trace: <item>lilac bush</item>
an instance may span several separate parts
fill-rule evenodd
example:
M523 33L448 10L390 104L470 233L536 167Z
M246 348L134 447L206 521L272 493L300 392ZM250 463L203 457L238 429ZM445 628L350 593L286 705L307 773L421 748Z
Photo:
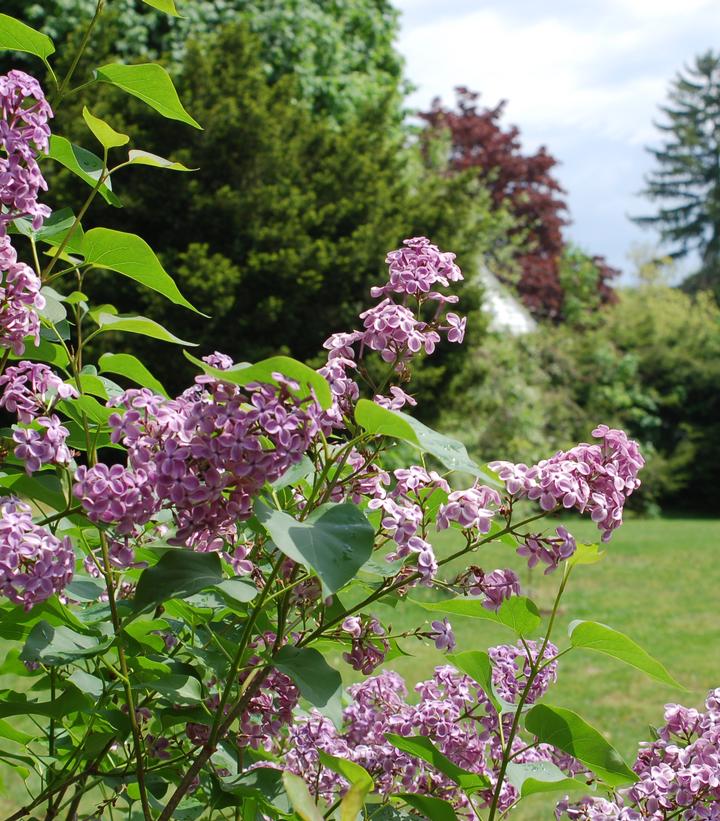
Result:
M8 819L102 817L232 819L478 818L495 821L534 791L558 791L558 812L577 817L707 817L717 792L717 693L703 714L672 708L657 741L643 749L634 770L576 713L546 701L566 653L599 648L671 685L669 673L624 634L592 621L574 622L565 643L553 634L560 603L574 568L598 560L597 546L580 544L555 515L570 509L595 521L605 542L621 524L626 500L638 488L643 456L624 432L599 425L593 439L532 466L501 461L478 466L460 445L411 417L413 366L443 343L462 344L466 328L453 287L464 278L453 254L418 236L387 255L388 279L372 288L356 328L331 333L324 346L328 360L316 371L284 355L246 364L217 351L191 360L199 370L193 384L173 398L137 358L112 350L90 365L93 339L108 332L119 347L126 332L188 346L156 321L91 304L94 266L137 280L172 302L194 311L147 244L134 235L81 224L97 196L113 203L120 196L109 188L130 164L177 172L185 167L127 145L130 139L84 108L83 117L103 156L82 148L88 173L73 163L47 124L53 113L36 79L14 70L0 80L0 406L14 421L5 439L0 487L0 630L12 643L3 671L23 672L22 693L0 693L2 716L34 715L36 723L17 753L0 750L0 760L21 775L33 770L29 800ZM160 66L104 66L87 83L73 84L80 53L62 79L53 74L49 39L0 14L1 39L43 59L50 70L53 106L101 80L134 95L142 85L144 101L160 115L195 126ZM548 616L523 594L517 572L509 566L485 572L474 562L490 542L507 546L508 560L558 574L557 594ZM46 187L41 168L46 152L89 184L87 199L74 212L52 215L39 198ZM447 661L409 697L406 684L385 665L420 641L433 644ZM485 650L458 648L453 621L472 617L508 630L508 642ZM395 630L381 606L428 611L409 629ZM391 470L386 453L399 443L414 457ZM570 788L587 790L591 797L574 805L562 797ZM344 690L340 670L362 680Z

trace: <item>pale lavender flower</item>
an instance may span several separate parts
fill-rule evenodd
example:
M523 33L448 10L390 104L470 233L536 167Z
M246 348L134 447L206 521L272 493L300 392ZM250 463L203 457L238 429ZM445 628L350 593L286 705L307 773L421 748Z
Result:
M48 417L38 417L34 422L40 429L30 428L14 428L13 433L13 439L17 444L14 450L14 455L25 463L25 468L28 475L41 469L44 464L68 465L71 459L71 453L65 442L69 434L68 429L62 425L59 418L55 414Z
M445 650L450 652L456 647L456 642L453 630L451 625L447 618L444 618L443 621L433 621L431 624L432 631L429 636L434 640L437 650Z

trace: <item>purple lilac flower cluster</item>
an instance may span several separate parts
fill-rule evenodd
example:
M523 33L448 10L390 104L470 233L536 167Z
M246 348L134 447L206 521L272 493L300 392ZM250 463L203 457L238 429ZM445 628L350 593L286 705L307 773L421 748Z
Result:
M343 727L339 732L327 718L314 711L308 716L297 719L290 728L286 756L287 767L303 777L331 805L347 788L347 782L320 764L318 752L323 751L361 764L374 777L377 793L387 797L403 792L434 795L448 800L466 815L470 809L456 785L428 764L396 748L385 737L390 733L406 736L421 735L431 739L444 754L463 769L486 776L492 786L474 797L477 810L490 804L502 756L502 744L497 714L490 699L479 684L450 666L436 667L433 678L416 685L417 703L408 703L405 683L396 672L385 671L349 688L352 702L345 710ZM523 750L527 743L518 737L512 745L516 763L549 760L566 768L578 770L576 763L562 759L545 744ZM501 790L499 808L505 811L518 797L515 788L506 781ZM540 698L553 676L544 675L533 689L530 700ZM522 652L514 648L492 648L498 659ZM507 713L502 719L506 738L513 717Z
M556 819L565 817L579 821L600 821L606 819L616 819L620 821L663 820L670 818L681 818L685 821L718 821L720 817L720 688L709 692L703 712L676 704L665 705L665 724L658 732L658 740L642 745L634 766L639 779L636 784L611 798L586 798L574 805L567 799L557 804Z
M51 210L38 202L38 193L48 188L36 160L37 154L48 150L50 131L47 123L52 114L38 81L21 71L14 70L0 77L0 272L2 279L0 286L0 347L11 348L16 355L21 355L25 348L25 337L31 336L39 343L39 311L45 307L45 299L40 293L41 281L28 265L18 261L8 235L7 224L20 217L31 217L33 229L39 229Z
M196 384L172 401L144 389L130 389L113 401L124 410L109 418L113 441L120 442L128 449L128 468L122 469L98 467L78 470L75 492L93 520L116 524L119 533L128 534L147 521L161 506L172 509L178 530L172 542L203 550L221 550L226 542L236 543L236 522L251 516L253 498L266 481L272 482L301 458L316 430L313 414L295 394L299 386L274 373L278 385L254 384L242 388L205 376L196 377ZM107 487L114 487L114 499L107 500Z
M31 506L14 497L6 497L0 504L0 591L13 602L22 606L27 610L54 594L62 591L72 578L75 564L75 555L69 537L58 538L44 528L33 523Z
M158 510L159 505L154 494L146 472L141 469L132 472L121 465L108 466L102 463L89 468L81 466L76 470L73 494L79 498L91 521L101 524L116 524L116 532L121 535L131 535L136 527L146 524Z
M490 648L488 652L493 665L493 684L498 695L507 703L516 703L525 689L533 665L540 666L525 699L526 704L532 704L540 698L557 679L557 661L558 649L553 643L547 642L544 647L541 642L529 640L515 645L502 645Z
M9 412L16 413L21 422L29 424L39 416L50 412L56 401L78 396L77 391L73 386L66 383L45 364L22 361L8 367L0 377L0 386L3 390L0 396L0 406Z
M416 558L416 568L420 575L423 584L430 585L437 572L438 566L432 546L424 536L426 521L425 509L427 500L437 490L445 494L449 493L449 484L436 472L427 470L419 465L404 469L398 469L394 473L397 484L388 492L380 485L377 495L369 501L369 509L382 511L381 527L387 536L395 542L397 548L387 556L389 561L402 559L414 554Z
M489 573L485 573L480 567L471 567L461 581L463 587L472 596L484 596L483 607L496 612L504 601L514 595L520 595L520 580L516 573L510 569L496 569Z
M326 419L328 427L342 426L343 420L359 397L359 388L352 375L367 350L377 352L385 362L393 365L398 374L404 374L409 359L422 352L432 355L444 332L449 342L462 343L467 320L453 313L443 315L446 305L458 302L458 296L442 294L431 289L462 280L463 276L452 253L442 252L424 236L405 240L402 248L388 254L389 280L387 284L373 287L370 294L374 298L385 297L376 305L359 315L364 329L333 334L323 345L329 352L327 364L319 371L330 383L334 404ZM400 386L392 385L384 392L377 395L374 400L385 407L396 409L415 402ZM424 321L420 315L424 306L432 301L437 304L431 321ZM394 301L398 296L403 302Z
M46 464L68 465L72 456L66 444L69 431L55 414L39 415L49 412L57 400L78 396L75 388L63 382L47 365L23 361L14 366L8 367L5 373L0 376L0 388L4 388L0 396L0 407L17 414L19 421L33 427L17 428L12 433L17 446L14 451L15 456L24 462L27 473L31 474Z
M60 423L60 419L54 414L49 417L38 417L34 423L39 427L19 428L14 429L12 437L17 445L14 451L14 455L25 463L26 472L30 474L41 469L46 464L69 465L71 458L71 452L65 443L70 431Z
M248 706L240 718L240 728L236 739L238 746L271 751L277 749L277 741L284 727L292 724L294 720L294 711L298 704L300 696L299 690L290 677L274 668L264 679L259 692L249 701ZM255 639L249 646L255 649L260 648L264 651L270 651L276 644L276 633L266 632ZM263 659L257 654L249 658L245 666L245 672L240 677L241 685L252 671L263 663Z
M554 456L531 467L503 461L492 462L489 466L497 472L511 495L537 500L543 510L550 511L560 507L568 509L574 508L581 512L589 511L592 519L602 532L602 541L609 541L614 530L622 524L622 515L625 501L640 484L638 473L644 464L638 445L622 431L601 424L591 434L601 440L600 444L580 444L566 452L560 451Z
M462 529L474 529L485 535L489 532L492 520L501 505L501 499L498 492L486 486L477 485L467 489L450 493L447 504L441 505L438 511L437 522L438 531L448 528L452 522L458 523Z
M373 672L384 660L389 648L389 643L385 637L386 631L377 619L373 617L363 619L359 616L352 616L345 619L342 624L342 630L351 636L351 651L343 653L343 659L356 670L360 671L367 675Z

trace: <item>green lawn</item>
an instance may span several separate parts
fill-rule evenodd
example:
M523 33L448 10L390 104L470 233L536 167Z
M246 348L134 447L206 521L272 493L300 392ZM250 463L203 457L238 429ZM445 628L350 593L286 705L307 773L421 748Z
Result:
M720 520L660 519L628 521L614 536L601 563L577 568L564 598L555 640L562 648L568 622L581 617L603 622L628 634L662 662L690 692L681 692L647 679L642 673L599 654L576 651L561 659L558 682L545 699L549 702L573 709L606 734L608 738L631 763L640 740L649 738L648 726L661 724L664 703L675 701L700 706L708 689L720 685L720 621L718 617L720 573L717 562L720 555ZM463 618L452 618L459 650L481 649L509 640L509 635L486 622ZM413 683L427 676L443 657L431 646L416 645L413 658L396 659L389 664ZM470 562L489 570L503 566L522 567L510 548L493 548L476 553ZM557 573L546 577L536 570L530 581L530 594L542 609L550 607L559 579ZM527 821L552 819L553 800L536 795L513 817ZM412 603L391 613L394 629L410 627L427 618L428 613ZM591 523L574 520L567 524L579 540L594 541L598 532ZM447 540L437 548L440 554L449 544ZM525 585L528 575L526 570L520 575Z

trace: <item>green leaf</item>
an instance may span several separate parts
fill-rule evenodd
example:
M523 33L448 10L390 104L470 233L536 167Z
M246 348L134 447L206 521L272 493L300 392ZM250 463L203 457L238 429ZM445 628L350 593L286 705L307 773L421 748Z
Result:
M490 786L490 782L485 776L469 772L460 767L440 752L429 738L422 736L414 736L406 737L388 732L385 736L392 745L405 752L430 764L465 790L481 790Z
M54 44L48 36L30 27L18 20L5 14L0 14L0 50L13 50L32 54L39 57L47 66L47 58L55 52Z
M332 396L328 382L318 373L304 364L287 356L278 356L269 358L252 365L242 363L228 370L215 368L185 352L186 358L201 369L205 373L225 382L242 386L255 382L279 385L273 374L278 373L299 383L301 389L296 393L303 399L313 391L321 407L328 409L332 404Z
M178 674L165 674L160 677L142 682L134 685L134 689L150 689L162 695L174 704L185 705L197 704L203 701L203 695L201 683L193 676Z
M497 612L486 609L482 604L482 600L463 597L437 602L431 602L415 601L419 605L428 610L463 616L488 620L504 625L523 637L527 636L535 632L542 620L538 608L530 599L520 596L513 596L503 602Z
M104 353L97 362L101 373L111 373L123 376L141 386L151 389L155 393L169 398L169 395L164 387L152 374L139 359L129 354Z
M70 599L86 602L97 601L106 590L106 585L97 579L91 578L79 578L76 576L67 586L64 591Z
M298 687L302 696L332 719L337 726L341 721L341 693L342 681L339 672L329 666L322 655L313 648L299 648L285 644L274 657L273 663L276 668L290 677Z
M137 610L145 609L176 597L183 598L222 582L221 564L218 554L213 552L203 553L180 549L168 549L155 566L144 570L140 576L134 598L134 605Z
M127 65L115 63L96 69L96 76L99 81L111 83L139 99L168 119L178 120L201 130L203 128L184 110L171 79L167 72L159 65L151 63L136 65Z
M469 456L465 447L462 443L434 431L409 415L384 408L367 399L360 399L355 408L355 420L363 429L372 434L390 436L409 443L425 453L429 453L440 461L447 469L471 474L493 485L498 485L497 480L473 461Z
M423 795L407 793L400 793L396 796L424 815L431 821L458 821L456 814L450 803L444 800L427 795Z
M109 408L90 395L80 395L79 397L70 399L65 399L58 403L57 407L61 412L80 424L83 424L83 415L96 424L102 426L106 424L109 418L116 411L112 408Z
M84 709L87 705L88 700L86 695L73 686L65 688L59 697L52 701L40 702L28 701L24 694L18 694L12 691L5 691L5 695L12 692L13 698L0 698L0 717L39 715L59 719L66 719L69 714Z
M571 644L574 648L579 648L596 651L617 659L645 673L652 678L660 682L679 689L686 689L673 678L662 664L626 635L598 622L577 620L572 622L568 628Z
M12 361L30 358L34 361L44 362L64 369L69 366L70 361L64 348L58 344L49 341L45 339L41 339L40 344L35 347L34 342L27 346L26 352L21 355L10 353L10 358Z
M94 228L86 233L82 245L81 251L86 263L118 272L163 295L170 301L199 313L182 295L171 276L167 273L150 247L142 238L137 235L105 228Z
M340 821L355 821L362 809L367 794L372 790L374 785L373 780L367 771L357 763L331 755L320 750L319 755L320 762L326 767L343 776L349 783L350 787L343 797L340 806Z
M26 746L34 740L34 736L28 734L16 728L4 720L0 719L0 737L8 739L23 746Z
M80 669L75 669L69 677L69 679L80 691L89 695L96 700L100 698L104 691L104 683L101 679Z
M19 496L48 505L57 511L64 511L67 506L61 483L55 475L39 475L29 476L24 472L0 476L0 487L5 488Z
M467 675L481 686L486 695L490 700L497 711L501 713L502 707L494 693L492 679L492 663L487 653L483 651L467 651L448 655L448 661L459 670Z
M605 550L600 550L598 544L586 544L578 543L575 553L568 559L569 566L573 567L577 565L587 565L594 564L600 561L605 557Z
M59 294L48 286L41 287L41 293L45 298L46 303L43 309L38 311L39 315L50 323L57 325L67 318L67 311L63 304Z
M129 153L128 165L140 165L153 167L168 170L184 172L191 172L197 170L196 168L189 168L181 163L172 161L152 153L140 150L130 150Z
M112 639L100 641L97 637L81 634L65 626L53 626L43 620L34 626L27 639L20 657L22 661L39 662L49 666L60 665L82 658L89 658L100 654L112 644Z
M507 776L509 783L519 791L521 799L537 793L554 792L567 792L577 790L588 791L588 784L581 779L569 777L555 765L547 761L536 761L538 762L520 763L510 762L507 766Z
M95 187L103 171L103 161L90 151L72 144L65 138L58 135L51 135L48 156L68 169L79 177L91 187ZM122 204L113 192L110 177L99 188L100 195L110 204L116 207L122 207Z
M229 579L215 585L213 589L217 590L225 600L231 603L242 604L248 603L254 599L258 593L257 586L246 578L236 577L238 578Z
M573 756L583 763L610 787L619 787L638 782L638 777L624 761L616 749L609 744L599 732L573 711L544 704L537 704L530 709L525 718L525 726L528 732L537 737L540 742L549 744Z
M164 12L172 16L180 17L175 6L174 0L141 0L147 5Z
M287 471L280 477L270 484L276 491L295 484L305 478L314 471L314 465L307 455L303 455L299 461L289 467Z
M115 131L110 125L103 120L94 116L84 105L82 115L89 129L105 149L119 147L128 143L130 139L128 135Z
M513 596L503 601L497 613L499 621L514 631L518 636L526 637L534 633L540 625L542 620L539 610L533 601L526 597L520 596Z
M169 627L168 622L163 619L151 619L149 620L136 620L124 626L124 631L140 644L143 644L158 652L163 651L165 647L164 639L157 633L161 631L167 631Z
M133 315L114 315L102 312L97 317L100 332L122 332L133 333L149 337L174 344L192 346L197 344L178 338L158 323L146 317Z
M312 797L306 784L299 776L293 774L288 771L283 771L283 783L290 802L295 812L302 821L324 821L324 815L319 806Z
M307 519L301 522L284 512L269 507L259 500L255 506L256 515L278 548L289 557L315 572L320 579L325 590L331 593L336 592L355 576L360 568L371 557L374 541L374 529L361 510L352 503L327 503L314 510Z

